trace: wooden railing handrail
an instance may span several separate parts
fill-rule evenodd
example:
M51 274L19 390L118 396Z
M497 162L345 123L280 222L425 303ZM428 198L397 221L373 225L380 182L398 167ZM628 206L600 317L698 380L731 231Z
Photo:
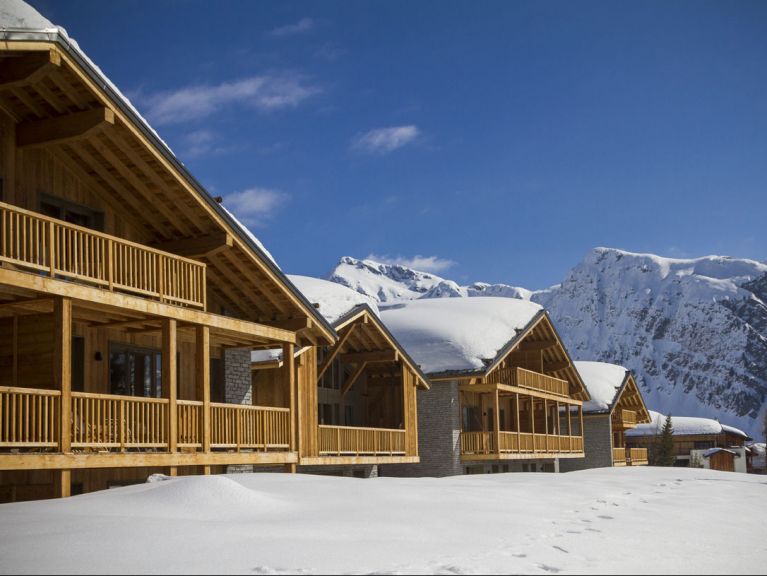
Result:
M106 394L92 393L76 392L72 392L71 397L75 398L96 399L113 401L140 402L162 404L168 404L169 400L165 398L160 398L137 396Z
M287 408L275 407L270 407L250 405L246 405L227 403L210 403L211 408L219 408L243 410L263 411L278 412L282 412L289 413L291 409Z
M200 401L184 400L180 400L176 400L177 405L190 406L204 406L204 402Z
M54 396L61 396L61 390L25 388L21 387L0 386L0 392L10 393L25 394L35 395Z
M515 375L515 385L518 387L545 392L565 397L569 397L569 382L565 380L530 370L525 369L520 367L516 367L514 377ZM560 387L564 388L565 391L559 391L543 389L536 386L525 385L520 382L520 374L527 374Z
M346 426L324 425L317 425L322 429L331 429L354 430L361 430L381 432L396 432L404 433L407 431L405 429L397 428L376 428L368 427Z
M0 209L16 212L43 221L65 228L78 231L93 236L112 241L163 256L188 263L203 268L207 267L206 263L155 248L139 243L85 227L71 223L48 216L10 204L4 202L0 202Z

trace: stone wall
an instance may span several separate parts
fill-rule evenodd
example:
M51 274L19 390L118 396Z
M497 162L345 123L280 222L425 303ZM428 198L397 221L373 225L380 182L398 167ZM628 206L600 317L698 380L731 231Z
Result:
M224 403L248 405L252 404L252 387L250 353L250 349L234 348L224 349ZM253 465L238 465L234 466L227 466L226 473L248 473L253 471Z
M585 458L571 459L562 459L560 463L560 471L565 472L594 468L607 467L612 467L613 463L612 456L612 431L610 414L589 416L584 414L584 446Z
M429 390L421 390L417 392L419 464L386 465L382 467L381 476L417 477L441 477L463 474L460 456L460 442L461 420L459 390L458 381L434 382Z
M224 370L225 402L235 404L252 404L252 390L250 362L250 349L230 348L224 351Z

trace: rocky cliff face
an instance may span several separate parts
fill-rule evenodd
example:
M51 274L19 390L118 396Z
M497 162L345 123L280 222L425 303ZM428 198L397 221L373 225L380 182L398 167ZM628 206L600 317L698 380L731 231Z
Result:
M696 259L671 259L645 254L635 254L613 249L595 248L571 271L560 285L538 292L512 286L477 283L465 287L431 274L344 257L330 278L384 302L415 298L493 296L530 299L546 307L575 359L605 361L624 365L634 371L650 408L665 413L719 418L724 422L744 429L756 438L761 438L761 414L767 401L767 263L715 256Z

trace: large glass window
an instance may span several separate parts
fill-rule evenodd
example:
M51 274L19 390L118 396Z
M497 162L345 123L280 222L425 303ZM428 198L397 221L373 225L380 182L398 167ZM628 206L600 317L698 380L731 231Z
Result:
M110 390L111 394L157 398L162 397L162 367L161 354L159 350L134 346L126 344L118 344L112 343L110 347L109 361L110 383Z
M104 220L103 213L82 205L58 197L42 194L40 201L40 212L44 215L74 224L96 230L103 231L103 226Z

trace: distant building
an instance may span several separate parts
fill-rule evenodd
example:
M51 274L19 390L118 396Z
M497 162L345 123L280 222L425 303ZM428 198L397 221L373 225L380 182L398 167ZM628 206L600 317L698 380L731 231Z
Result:
M693 450L690 454L690 467L696 467L721 471L747 473L750 454L750 450L746 447L723 448L713 448L706 450Z
M557 471L560 459L584 458L582 404L589 399L588 393L548 315L541 306L527 301L505 298L474 297L417 300L381 308L382 320L420 366L432 385L430 390L418 392L419 464L385 467L385 475L418 476L444 476L494 472Z
M704 418L690 417L676 417L672 416L672 422L674 430L674 447L676 458L675 466L689 467L692 451L704 451L715 448L724 448L741 447L751 439L746 433L736 428L725 425L716 420ZM635 428L626 432L626 443L629 448L646 448L650 450L659 442L666 416L656 412L650 411L652 422L639 425Z
M631 372L624 367L608 363L576 361L575 366L582 378L592 399L583 404L584 419L585 459L561 461L560 471L570 471L611 466L644 465L648 464L648 453L645 447L626 448L625 433L640 424L651 422L650 416L638 387Z

